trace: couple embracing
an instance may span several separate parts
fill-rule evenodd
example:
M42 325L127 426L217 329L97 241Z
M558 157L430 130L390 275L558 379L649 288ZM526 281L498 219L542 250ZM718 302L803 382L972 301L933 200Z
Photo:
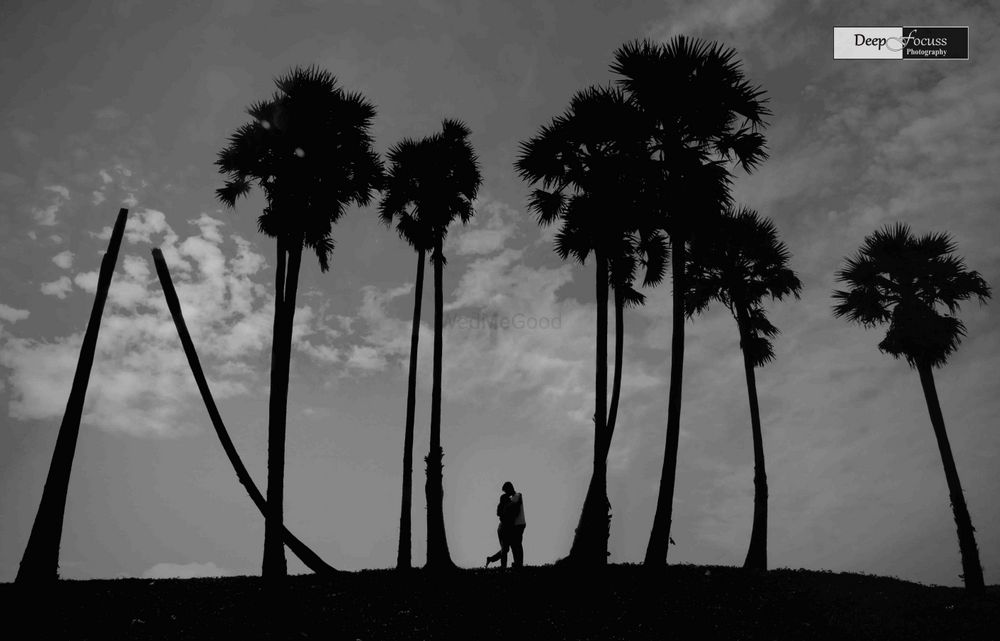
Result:
M497 531L501 549L496 553L487 557L486 566L488 567L491 562L500 561L501 567L506 568L508 550L513 551L513 568L519 568L523 566L523 553L522 540L526 523L524 513L523 499L521 494L515 491L513 484L507 480L502 487L502 493L496 511L500 521Z

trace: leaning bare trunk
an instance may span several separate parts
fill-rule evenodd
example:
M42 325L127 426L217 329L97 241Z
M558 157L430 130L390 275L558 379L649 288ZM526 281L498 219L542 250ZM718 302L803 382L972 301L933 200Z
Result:
M767 570L767 513L768 493L762 437L762 432L755 378L754 366L746 349L748 344L747 317L745 311L739 310L737 319L741 340L741 350L743 354L751 419L751 423L754 457L754 510L750 544L743 568L758 570Z
M118 214L106 252L102 260L94 303L83 341L70 393L60 427L38 510L15 581L20 584L41 584L58 580L58 558L67 496L84 403L95 352L102 314L114 271L125 227L128 210L122 207Z
M973 527L967 507L947 435L934 380L931 365L924 363L918 363L917 367L933 427L938 444L948 486L953 513L957 528L963 571L963 578L967 591L973 594L982 594L984 590L984 579Z
M665 453L662 467L659 491L654 519L644 561L646 566L658 566L666 564L670 535L680 424L684 344L685 305L684 300L685 282L684 277L685 239L678 234L674 234L672 246L673 303L671 362Z
M610 506L607 496L607 467L606 463L609 446L607 423L607 298L608 280L606 255L595 251L597 265L596 284L597 314L596 343L594 437L594 459L592 476L585 499L581 515L568 558L570 562L588 565L603 565L607 563L610 517Z
M443 261L442 242L440 237L436 240L432 260L434 268L434 325L432 397L429 452L426 461L426 477L425 492L427 507L427 550L426 567L432 569L449 569L454 567L447 545L443 513L443 454L440 434L441 424L442 362L443 321Z
M410 359L409 366L404 441L402 492L397 563L397 569L407 569L412 566L411 553L412 469L416 383L423 280L424 276L425 250L419 249L415 289L415 298L411 334Z
M216 405L185 322L177 295L161 250L155 247L152 251L157 273L171 314L189 364L217 435L228 458L236 473L237 477L262 515L266 517L267 511L264 497L257 487L241 459L229 435ZM284 543L309 569L320 575L331 576L337 573L336 569L326 563L312 550L285 528L283 532Z
M271 381L269 408L267 511L265 522L265 538L262 576L266 578L278 578L286 576L287 572L283 541L283 497L287 402L290 365L291 341L298 275L301 258L302 244L298 239L292 239L288 247L283 247L279 239L279 259L278 276L281 276L281 255L283 251L287 256L287 271L284 282L282 300L275 303L274 337L272 344Z

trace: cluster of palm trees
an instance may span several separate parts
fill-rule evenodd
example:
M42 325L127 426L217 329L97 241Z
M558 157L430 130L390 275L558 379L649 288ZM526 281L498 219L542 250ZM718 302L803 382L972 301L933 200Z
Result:
M679 36L664 44L642 40L620 46L610 67L616 82L576 92L567 109L522 144L515 171L533 188L528 205L541 225L559 224L554 247L562 259L595 260L596 346L593 470L570 551L562 562L592 567L607 563L611 515L607 492L607 462L617 419L623 369L624 309L646 302L636 286L657 286L671 273L673 322L665 450L658 498L644 564L664 566L669 546L680 425L685 321L717 302L729 310L736 323L747 383L754 458L754 514L745 568L767 569L767 479L755 371L775 357L772 341L779 331L767 318L765 302L799 296L802 287L773 221L733 202L730 189L738 169L749 173L768 157L763 133L769 113L765 91L747 80L733 48ZM184 348L213 423L238 476L266 519L262 576L271 580L286 575L285 545L316 572L336 572L283 527L283 489L287 399L295 300L303 249L313 249L325 273L333 250L332 226L352 204L366 207L379 191L378 216L417 252L417 264L404 436L403 473L397 568L410 568L413 444L418 344L425 261L429 253L434 271L434 332L430 440L426 461L427 569L453 569L444 524L441 416L444 239L452 222L469 222L482 179L466 125L446 119L440 131L420 139L403 139L388 150L388 167L374 150L371 128L376 109L361 94L346 92L326 70L296 67L277 81L274 96L249 106L250 121L235 130L216 162L226 181L216 194L230 208L257 186L266 198L258 229L276 242L275 307L271 360L266 499L256 488L236 452L216 408L189 335L162 254L153 250L157 270ZM905 359L918 370L943 460L959 535L966 586L981 591L983 578L970 519L946 435L932 374L958 346L965 328L955 316L960 301L991 296L986 282L954 255L955 243L944 234L915 237L905 225L877 230L837 275L850 289L836 292L834 314L867 326L890 323L880 350ZM63 509L77 431L81 404L100 317L121 235L117 225L95 304L76 381L18 581L42 582L56 578ZM609 402L607 349L609 289L614 308L614 361Z
M453 568L446 539L443 508L443 451L441 447L441 397L443 334L443 242L452 221L469 222L482 179L477 159L469 141L470 131L464 123L446 118L440 132L417 140L406 138L390 148L388 170L374 149L370 129L376 109L359 94L346 92L329 72L313 67L295 69L276 80L278 90L270 100L254 104L247 110L253 119L239 128L219 155L217 165L229 178L216 195L230 208L255 185L265 193L266 206L258 221L261 233L276 239L277 259L268 436L268 475L262 576L269 578L285 576L283 497L285 426L295 293L302 250L308 246L316 251L322 271L327 271L333 246L332 227L350 204L369 205L374 191L381 191L380 218L416 250L418 259L407 399L398 566L410 567L413 434L418 344L424 265L428 251L434 270L434 331L430 439L425 489L427 504L427 567L437 569Z

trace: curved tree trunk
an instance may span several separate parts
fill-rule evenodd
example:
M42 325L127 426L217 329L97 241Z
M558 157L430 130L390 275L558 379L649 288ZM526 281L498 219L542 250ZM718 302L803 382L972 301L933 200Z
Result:
M963 571L963 578L967 591L974 594L984 594L984 579L973 527L967 507L947 435L934 380L931 365L924 363L918 363L917 367L933 427L938 444L948 486L953 513L957 528Z
M673 320L671 354L671 366L665 451L655 514L644 562L648 566L657 566L666 564L670 535L680 424L684 346L685 305L684 300L685 283L684 274L685 252L685 239L676 233L672 239L673 311Z
M616 423L620 397L623 362L623 349L624 327L623 317L624 303L624 295L615 289L615 355L611 399L608 414L605 444L605 458L608 454Z
M77 366L43 490L41 500L15 581L19 584L39 584L58 580L58 558L69 484L85 399L104 307L114 271L125 227L128 210L122 207L119 212L114 226L107 251L102 259L94 303L82 344Z
M419 249L418 256L415 289L415 296L411 335L404 441L402 492L397 561L397 569L407 569L412 566L411 549L412 488L414 423L419 336L425 259L425 250Z
M156 248L152 250L156 270L171 314L189 364L217 435L228 458L236 473L237 477L262 515L266 518L267 513L265 500L242 461L229 435L216 405L185 322L177 295L166 264L160 249ZM317 574L328 576L335 575L338 571L324 561L286 528L283 532L284 543L308 568Z
M262 574L263 578L278 578L286 576L287 572L283 541L283 497L287 404L292 332L298 275L301 259L302 247L301 240L293 239L286 248L279 239L278 243L279 262L276 283L282 274L281 263L282 251L287 255L287 272L284 276L283 297L279 305L276 299L275 309L274 334L272 344L271 382L269 406L267 510L265 521L265 535Z
M443 337L443 262L442 241L440 236L436 239L432 259L434 270L434 330L433 353L433 377L429 452L426 460L426 477L425 492L427 507L427 548L426 567L430 569L449 569L455 567L451 559L447 544L443 513L443 452L441 446L442 345Z
M756 387L754 366L749 355L743 347L748 344L747 325L747 316L745 310L739 310L737 320L741 341L741 351L743 355L750 411L754 456L754 511L750 543L743 567L756 570L767 570L767 514L768 492L758 399Z
M594 438L594 456L592 476L584 502L581 515L568 558L570 562L588 565L603 565L607 563L610 516L610 506L607 496L607 455L610 443L607 427L607 325L608 273L607 258L599 251L595 251L597 267L596 272L596 300L597 304L596 339Z

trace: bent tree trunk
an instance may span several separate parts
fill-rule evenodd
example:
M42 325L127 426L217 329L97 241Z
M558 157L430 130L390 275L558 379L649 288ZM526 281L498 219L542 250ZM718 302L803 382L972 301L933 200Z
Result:
M172 317L190 367L216 433L228 458L236 473L237 477L262 515L266 517L266 502L242 461L223 422L213 397L182 313L178 297L161 250L157 248L152 250L156 270ZM309 569L318 574L331 576L338 571L322 560L318 555L286 529L283 529L283 539L285 544Z
M584 502L581 515L568 558L571 562L586 565L603 565L607 563L610 516L610 506L607 496L607 454L610 446L607 425L607 309L608 289L607 258L602 252L596 250L596 294L597 306L596 339L594 438L594 456L592 476Z
M297 283L302 247L301 239L284 239L278 238L278 270L276 274L276 294L282 274L284 279L281 289L283 296L279 303L276 296L272 346L271 383L269 405L267 512L265 519L265 535L262 574L263 578L278 578L286 576L287 572L283 541L283 494L287 404L292 330ZM287 270L282 270L282 259L287 256Z
M432 257L434 272L434 323L432 399L430 429L430 445L426 463L426 480L425 489L427 517L427 550L426 567L430 569L449 569L455 567L450 557L446 537L443 514L443 452L441 446L442 344L443 338L443 265L444 261L441 238L437 237Z
M984 591L984 579L972 523L967 507L947 435L931 367L928 363L918 363L917 367L930 417L938 444L948 486L954 519L956 523L963 569L963 581L968 592L981 595Z
M104 307L120 249L128 212L127 208L121 208L113 228L107 251L102 259L94 303L82 344L77 366L45 483L41 500L15 581L20 584L47 583L58 579L58 560L68 489L89 378L96 350L96 345Z
M685 251L685 239L675 232L672 240L671 255L673 283L673 297L671 363L665 450L654 520L644 560L646 566L660 566L666 564L670 535L672 515L672 504L675 482L680 423L684 345L685 306L684 301L685 282L684 275Z
M620 397L622 370L624 328L623 323L624 295L616 289L615 294L615 355L610 405L608 414L605 458L608 454L616 423Z
M745 311L739 310L737 321L739 329L746 377L751 423L754 457L754 509L750 543L743 567L748 569L767 570L767 514L768 492L758 399L756 387L754 366L749 353L746 351L749 344L747 329L747 316Z
M418 351L425 258L425 250L419 249L418 256L415 289L415 298L411 334L410 357L408 377L404 442L402 492L397 561L397 569L409 569L412 565L411 521L412 515L412 487L414 424L417 367L418 363Z

